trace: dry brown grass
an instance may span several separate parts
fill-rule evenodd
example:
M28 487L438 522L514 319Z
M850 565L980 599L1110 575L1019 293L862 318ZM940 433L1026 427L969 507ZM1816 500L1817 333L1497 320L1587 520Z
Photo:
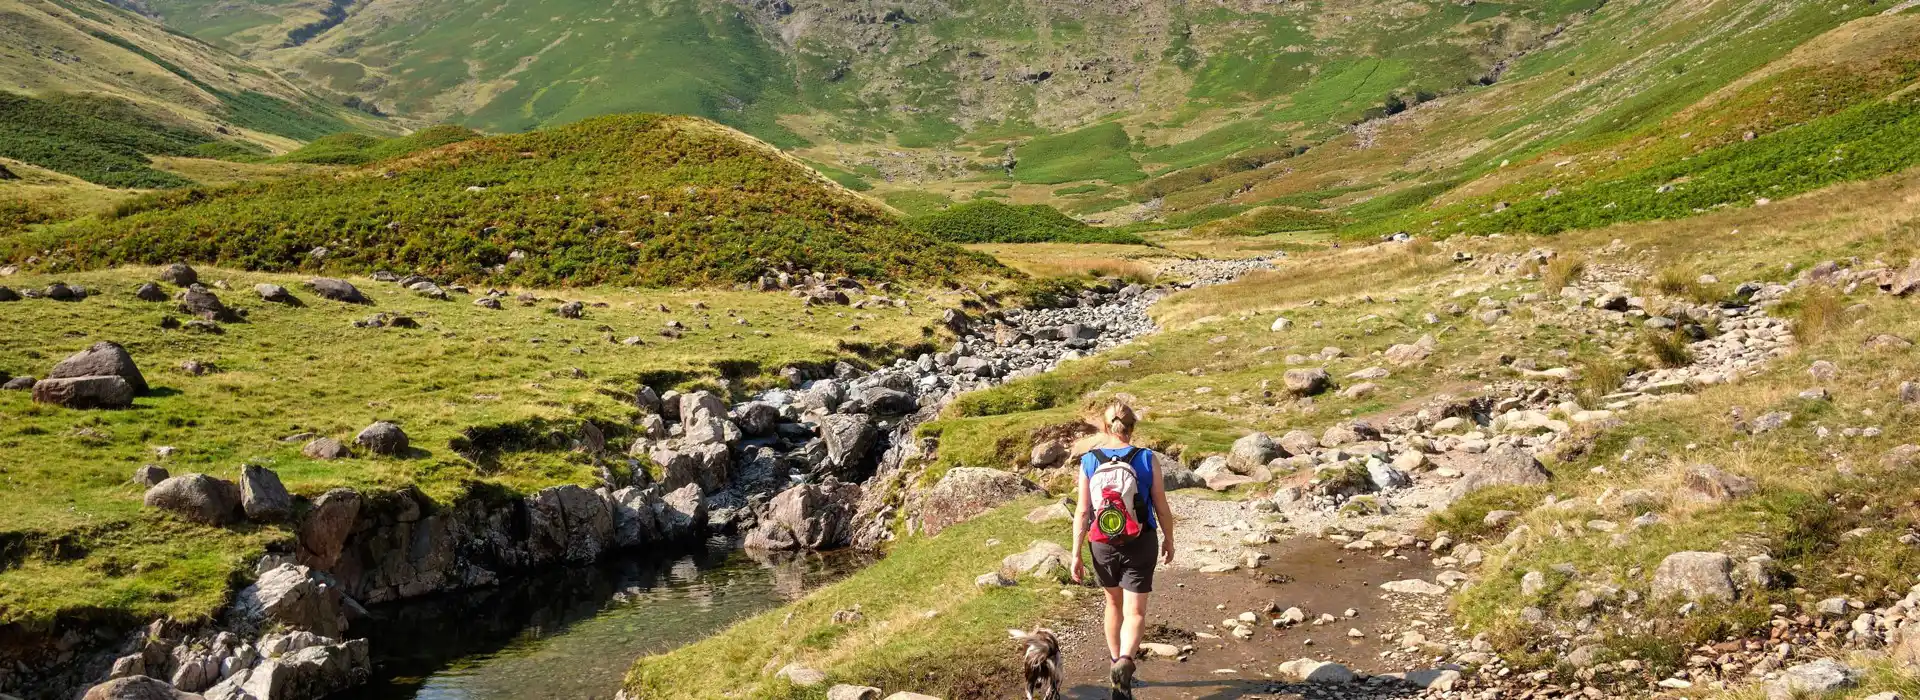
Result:
M1408 243L1376 245L1364 248L1294 256L1272 271L1253 273L1232 284L1174 295L1154 306L1156 319L1170 327L1181 327L1207 317L1280 309L1312 300L1327 300L1404 288L1452 268L1453 263L1431 243L1418 239Z
M1542 279L1543 290L1549 294L1553 294L1576 281L1585 273L1586 259L1583 255L1562 254L1555 257L1545 268Z
M1836 289L1823 285L1814 285L1799 293L1789 308L1793 316L1792 330L1797 340L1804 345L1810 345L1820 340L1832 329L1840 325L1843 319L1847 301Z
M1078 277L1118 277L1137 282L1152 281L1156 275L1156 267L1145 260L1157 257L1170 257L1166 251L1148 246L1105 244L1036 243L1032 244L977 244L964 247L991 255L1002 263L1031 276L1041 278Z

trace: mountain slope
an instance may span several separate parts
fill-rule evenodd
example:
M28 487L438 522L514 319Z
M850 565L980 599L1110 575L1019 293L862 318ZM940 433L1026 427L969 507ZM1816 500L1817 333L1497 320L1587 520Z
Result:
M289 82L229 54L139 16L93 0L0 0L0 91L0 154L115 187L161 187L185 184L185 179L148 168L144 155L217 155L287 149L302 141L349 128L387 129L374 121L318 99Z
M192 259L267 271L402 269L441 277L565 286L604 284L671 286L730 284L753 280L771 269L802 268L869 279L928 279L1001 271L992 261L911 231L889 214L762 143L696 118L625 114L584 121L560 129L466 141L362 167L216 189L187 189L157 193L118 208L112 217L85 220L0 242L0 257L19 261L38 253L51 270Z

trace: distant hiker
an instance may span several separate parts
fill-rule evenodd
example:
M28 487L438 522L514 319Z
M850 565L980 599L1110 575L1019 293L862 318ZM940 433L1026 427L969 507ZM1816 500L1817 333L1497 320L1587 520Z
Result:
M1174 557L1173 516L1169 507L1156 452L1131 445L1137 417L1127 402L1116 400L1105 408L1099 423L1101 434L1082 458L1073 534L1073 580L1083 581L1086 567L1081 556L1082 541L1090 542L1094 574L1106 595L1104 630L1111 663L1112 699L1129 698L1144 626L1145 611L1158 559L1170 563Z

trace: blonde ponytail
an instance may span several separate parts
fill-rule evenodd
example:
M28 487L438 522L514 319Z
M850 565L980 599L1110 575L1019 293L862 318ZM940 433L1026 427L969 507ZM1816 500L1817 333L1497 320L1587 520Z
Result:
M1108 405L1103 413L1102 429L1109 434L1127 441L1131 441L1137 420L1137 415L1131 406L1124 400L1116 399Z

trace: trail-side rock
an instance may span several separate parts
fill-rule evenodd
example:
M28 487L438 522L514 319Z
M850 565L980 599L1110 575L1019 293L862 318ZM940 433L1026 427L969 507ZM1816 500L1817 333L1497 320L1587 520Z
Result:
M1655 570L1652 582L1651 595L1653 599L1682 599L1691 601L1712 600L1730 600L1736 595L1731 577L1732 559L1722 552L1675 552L1665 558Z
M305 287L321 298L343 303L360 304L370 303L369 299L356 287L345 280L330 278L315 278L305 282Z
M1313 683L1342 684L1354 682L1357 678L1351 669L1339 663L1319 661L1307 657L1284 663L1279 666L1280 673L1285 677L1299 681Z
M57 379L104 376L117 376L125 380L136 395L148 393L149 386L128 351L120 344L109 341L102 341L94 344L87 349L73 354L54 366L47 375L47 379Z
M248 519L257 522L275 522L286 519L292 512L292 499L275 472L260 466L248 464L243 466L240 481L242 507Z
M849 546L853 533L853 519L862 494L861 486L829 479L823 482L796 485L780 493L771 500L759 526L746 539L746 546L758 549L787 550L825 550Z
M1233 443L1227 458L1227 466L1235 472L1241 474L1246 474L1256 467L1262 467L1274 458L1287 456L1274 442L1270 436L1261 432L1252 432L1240 438Z
M302 454L310 459L327 461L350 458L352 454L350 449L344 444L338 440L330 437L321 437L311 441L302 448Z
M1768 687L1767 694L1768 700L1790 700L1807 696L1820 697L1854 686L1858 680L1859 672L1832 658L1824 658L1786 668L1781 678Z
M1450 492L1451 498L1458 499L1480 489L1495 486L1514 486L1543 485L1549 483L1551 475L1534 457L1523 449L1509 445L1500 445L1481 454L1446 453L1444 466L1454 469L1464 475L1456 482Z
M167 478L146 492L143 501L146 506L167 510L191 521L218 526L234 522L240 515L240 490L236 484L203 474L192 473Z
M1304 430L1295 429L1288 432L1277 441L1279 447L1290 455L1311 455L1313 451L1320 447L1320 442L1319 438Z
M1069 574L1072 557L1071 552L1058 543L1045 540L1034 540L1028 549L1003 558L1000 572L1010 578L1017 579L1025 577L1059 580L1063 579Z
M362 498L358 492L349 488L333 488L314 500L298 530L298 563L322 570L332 570L358 519L362 505Z
M271 622L286 627L308 631L321 636L337 638L347 627L341 591L315 574L309 567L292 564L283 564L264 573L251 585L241 591L234 605L235 611L245 619L257 622Z
M1331 381L1329 373L1323 368L1302 368L1287 370L1283 375L1283 383L1287 390L1297 396L1311 396L1323 393L1329 388Z
M157 274L158 279L178 287L187 287L198 282L197 272L189 266L183 263L174 263L161 268Z
M1207 487L1206 481L1192 469L1181 462L1156 453L1154 458L1156 466L1161 472L1162 481L1165 489L1171 491L1187 488L1202 488Z
M177 691L167 682L142 675L136 675L107 681L88 689L81 700L204 700L203 696Z
M1061 465L1070 455L1070 446L1059 440L1042 440L1033 446L1029 453L1028 466L1035 468L1049 468Z
M990 509L1040 490L1036 485L1012 473L993 469L969 467L956 467L949 470L934 487L928 490L920 500L918 511L922 531L931 537L946 528L970 519Z
M391 456L399 456L406 453L410 445L408 436L399 425L386 421L378 421L362 430L355 438L355 443L376 454Z
M31 384L33 401L73 409L115 409L126 408L132 405L136 391L126 380L117 376L88 376L60 379L49 378Z

